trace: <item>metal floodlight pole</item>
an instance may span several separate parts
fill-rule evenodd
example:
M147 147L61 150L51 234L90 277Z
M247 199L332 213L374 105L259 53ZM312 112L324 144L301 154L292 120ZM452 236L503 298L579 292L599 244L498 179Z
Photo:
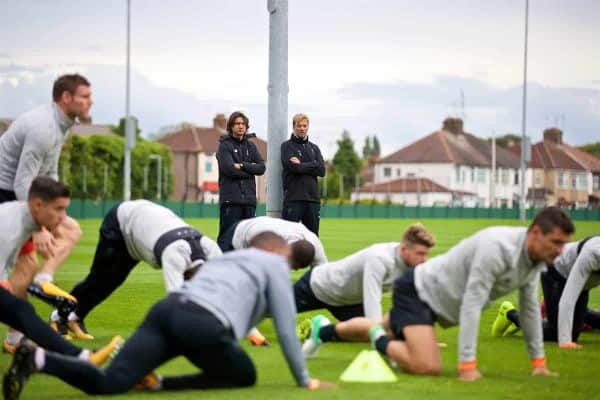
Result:
M126 98L125 133L124 156L124 185L123 196L125 201L131 200L131 135L129 123L130 113L130 6L131 0L127 0L126 50Z
M267 0L267 8L269 15L269 72L268 95L268 124L267 157L267 194L266 215L278 218L281 214L283 194L282 179L281 151L280 146L287 136L288 100L288 0Z
M525 0L525 21L524 44L523 92L522 109L522 133L521 146L520 169L520 174L521 178L520 185L520 197L519 214L521 223L525 222L526 214L526 157L527 149L526 149L528 142L526 139L526 117L527 95L527 72L528 50L528 26L529 4L529 0Z

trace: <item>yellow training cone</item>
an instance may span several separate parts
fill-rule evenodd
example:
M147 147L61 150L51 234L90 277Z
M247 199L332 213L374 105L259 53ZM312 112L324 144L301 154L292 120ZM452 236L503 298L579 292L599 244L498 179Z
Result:
M340 376L340 380L346 382L361 382L365 383L376 382L393 382L397 381L397 377L376 350L363 350L352 362Z

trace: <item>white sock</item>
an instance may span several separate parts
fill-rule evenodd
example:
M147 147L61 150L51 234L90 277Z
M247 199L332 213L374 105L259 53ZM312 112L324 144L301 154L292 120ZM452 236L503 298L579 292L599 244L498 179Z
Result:
M250 329L247 335L248 336L262 336L262 335L259 330L255 327L254 327Z
M35 366L38 371L40 371L44 368L45 364L45 352L43 348L39 347L37 347L35 351L34 360Z
M17 345L23 337L24 336L21 332L14 330L8 330L6 336L6 342L11 345Z
M53 275L49 273L45 273L41 272L43 273L38 273L34 278L34 282L37 283L41 283L39 282L46 281L53 282Z
M78 321L80 319L75 312L70 312L70 314L68 316L68 321Z
M53 310L50 316L50 320L56 322L60 320L60 317L57 310Z
M79 353L78 358L84 361L88 361L92 351L85 349Z

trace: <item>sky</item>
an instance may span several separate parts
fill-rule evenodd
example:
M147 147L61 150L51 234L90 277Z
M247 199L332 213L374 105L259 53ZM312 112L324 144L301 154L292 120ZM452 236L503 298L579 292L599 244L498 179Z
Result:
M464 117L466 130L481 137L510 132L521 133L525 5L523 0L458 1L358 0L289 0L289 118L298 111L311 116L310 136L330 158L343 129L349 130L359 152L367 135L378 135L384 154L389 153L439 128L445 116ZM247 111L252 130L266 139L267 130L269 18L266 0L219 0L185 1L131 0L132 113L138 116L144 135L184 121L208 127L217 112ZM126 0L39 1L29 0L0 0L0 117L14 117L39 103L49 102L52 82L60 73L81 72L91 80L95 103L91 111L95 123L116 123L125 111ZM527 121L526 133L535 141L540 140L545 127L558 126L564 130L566 143L579 144L600 140L600 2L589 0L530 0Z

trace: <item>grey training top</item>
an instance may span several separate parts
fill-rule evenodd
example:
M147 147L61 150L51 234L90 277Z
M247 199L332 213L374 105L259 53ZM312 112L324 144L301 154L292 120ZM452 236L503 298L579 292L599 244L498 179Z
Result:
M165 207L147 200L123 201L117 208L117 218L129 255L136 260L142 260L155 268L162 268L166 291L171 292L183 285L183 274L191 266L191 249L189 243L184 240L177 240L168 245L163 251L160 263L155 258L153 249L159 238L165 233L174 229L190 226L169 209ZM208 260L219 256L223 253L215 242L205 235L201 235L200 244Z
M544 356L542 325L537 296L539 276L546 263L532 263L526 250L526 228L518 227L491 227L482 230L460 242L445 253L429 260L415 269L415 284L419 297L430 306L437 315L441 324L447 326L460 324L459 343L460 362L471 361L476 358L476 347L481 311L492 301L518 288L521 314L521 325L531 360Z
M0 280L6 280L14 265L16 257L24 243L30 238L33 232L39 228L34 222L29 209L28 203L20 201L13 201L0 204L0 233Z
M559 344L572 342L572 331L575 305L581 293L585 289L590 289L600 285L600 237L593 237L584 244L578 256L577 249L579 242L570 243L566 245L560 256L555 259L554 263L555 267L567 280L559 302L558 323L558 340Z
M313 268L310 279L310 285L316 297L324 303L335 306L349 305L363 303L365 317L377 321L382 319L382 310L381 303L382 293L390 290L394 280L402 275L408 267L398 254L399 243L377 243L339 260L323 264Z
M190 281L186 281L178 292L210 311L226 326L231 328L238 341L245 336L250 329L258 324L267 314L272 317L280 344L288 364L299 386L308 386L309 377L299 342L295 332L296 311L290 278L290 268L286 260L280 256L254 248L249 248L230 252L205 263Z
M67 135L68 130L75 122L65 114L56 103L52 102L51 104L40 106L19 116L10 126L6 132L0 136L0 189L14 191L18 200L26 200L31 183L36 176L50 176L58 181L58 163L61 150Z

